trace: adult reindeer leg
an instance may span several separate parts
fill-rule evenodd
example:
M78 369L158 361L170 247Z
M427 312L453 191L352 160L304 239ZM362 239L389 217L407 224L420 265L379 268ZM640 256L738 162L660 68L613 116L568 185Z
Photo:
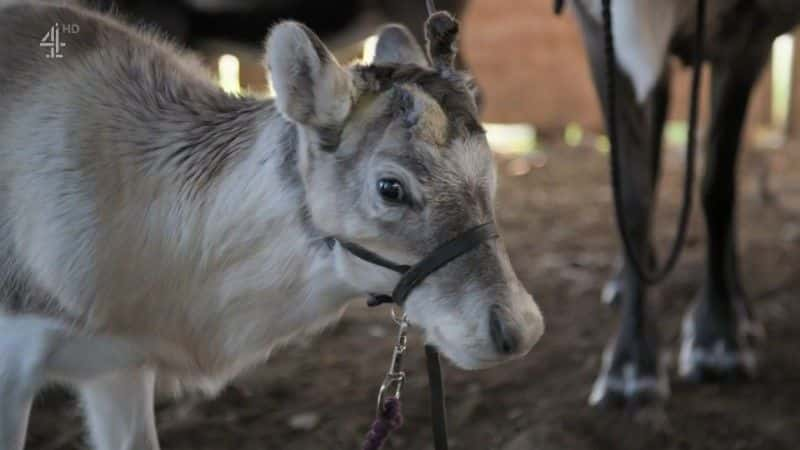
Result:
M627 262L622 273L623 312L619 332L606 349L602 367L589 400L592 405L667 397L668 393L668 383L665 372L659 365L658 347L655 329L646 321L645 306L647 288ZM637 102L632 83L626 75L617 70L617 105L619 142L625 176L623 198L629 214L629 232L637 251L649 258L651 249L650 240L650 229L656 177L658 152L651 148L652 133L648 121L647 108ZM580 2L574 2L590 61L594 83L602 104L607 105L605 65L602 27L588 13ZM652 110L657 111L667 105L659 106L660 96L664 94L662 85L652 97ZM666 77L662 77L662 83L667 83Z
M649 149L653 152L652 159L651 186L655 194L660 176L660 169L663 133L668 110L670 93L670 77L671 73L667 65L664 71L644 105L649 126L647 128L649 132ZM605 285L602 291L601 298L604 303L617 306L623 297L625 266L625 259L624 252L620 252L615 265L615 273ZM656 259L655 248L651 246L651 262L655 263ZM651 210L655 210L655 195L653 195Z
M708 155L703 183L702 196L708 231L708 258L706 280L698 302L691 308L684 321L679 371L682 376L691 380L724 379L754 373L756 360L743 334L750 319L737 278L735 230L736 166L742 129L752 88L769 54L769 39L752 39L746 50L737 54L737 59L712 62L712 118L708 144Z

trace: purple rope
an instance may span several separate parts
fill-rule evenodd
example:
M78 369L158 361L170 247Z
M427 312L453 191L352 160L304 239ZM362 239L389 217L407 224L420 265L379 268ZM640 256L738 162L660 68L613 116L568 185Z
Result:
M399 428L403 422L400 400L396 397L388 397L384 403L382 410L377 416L367 434L361 450L380 450L391 432Z

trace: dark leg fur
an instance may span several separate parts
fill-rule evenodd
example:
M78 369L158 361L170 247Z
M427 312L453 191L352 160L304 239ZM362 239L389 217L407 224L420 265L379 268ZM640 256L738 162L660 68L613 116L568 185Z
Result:
M664 73L648 99L644 106L646 110L649 134L649 149L653 152L651 161L652 165L651 174L651 190L656 193L660 174L660 168L663 132L668 110L670 92L669 75L669 70L665 69ZM622 253L615 263L615 273L603 288L601 296L603 303L617 306L623 297L623 290L625 286L623 279L625 257ZM656 264L656 252L652 246L650 250L651 263ZM652 205L651 212L655 209L655 204Z
M712 120L709 133L708 150L702 196L708 232L708 258L706 280L698 301L687 313L684 324L679 370L682 377L696 381L738 378L743 375L750 376L754 374L756 362L749 340L745 336L752 328L752 317L746 304L738 275L736 249L735 221L736 185L736 166L741 134L751 90L768 55L769 47L755 38L752 47L741 53L735 61L718 61L712 64Z
M658 354L657 331L647 319L645 308L647 289L626 261L619 276L622 305L622 317L619 332L606 349L603 365L590 398L591 404L615 404L662 398L668 396L669 384ZM623 197L629 220L629 232L639 253L651 258L650 229L656 179L658 175L660 144L660 138L666 107L668 77L664 75L645 106L637 103L632 84L625 74L618 71L616 75L618 89L616 101L618 110L619 142L624 172ZM605 60L603 56L601 27L589 17L580 4L576 4L592 69L593 79L602 104L606 104Z

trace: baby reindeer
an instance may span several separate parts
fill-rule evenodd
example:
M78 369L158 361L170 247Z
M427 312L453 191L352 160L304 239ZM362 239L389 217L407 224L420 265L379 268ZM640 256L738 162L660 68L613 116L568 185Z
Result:
M356 257L340 245L326 246L326 236L353 243L401 264L414 264L437 245L479 224L494 223L495 169L466 75L452 69L457 24L447 13L439 12L428 21L428 58L405 28L390 25L381 30L374 64L342 68L318 38L305 26L288 21L273 27L265 46L275 98L236 97L221 92L197 63L156 38L122 25L114 19L74 7L31 3L0 9L0 287L5 312L0 313L0 449L22 449L32 398L45 383L58 382L77 388L84 407L93 445L97 449L158 449L152 401L156 381L214 392L243 369L266 359L272 348L298 334L312 332L339 317L349 299L391 292L400 275ZM486 241L431 275L406 299L405 314L445 356L464 369L481 368L525 355L542 334L544 325L538 308L514 273L501 239ZM56 24L68 24L79 33L61 34L60 58L47 58L39 40Z

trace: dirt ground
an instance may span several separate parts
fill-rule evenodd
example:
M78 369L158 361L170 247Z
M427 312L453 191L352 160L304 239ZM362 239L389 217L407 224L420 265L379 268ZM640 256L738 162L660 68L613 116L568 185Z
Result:
M598 301L600 288L611 268L617 246L611 218L606 156L588 147L570 148L554 144L532 161L538 167L521 176L507 175L508 160L499 160L502 176L498 211L501 226L517 273L542 306L548 329L541 343L522 361L482 372L464 372L450 366L445 367L452 449L548 450L553 449L701 449L705 450L796 449L800 440L800 328L796 324L800 318L800 277L793 277L800 266L800 214L800 149L797 142L780 151L748 151L742 165L740 248L745 284L755 301L755 309L769 333L762 350L761 373L757 381L732 385L688 385L675 380L673 367L672 397L666 405L633 412L591 409L586 401L600 362L600 352L616 326L616 312ZM389 360L394 331L386 309L369 310L361 304L353 304L343 321L316 339L279 351L266 366L253 370L215 400L192 399L158 406L159 435L164 449L357 449L372 417L376 392ZM674 274L654 294L648 307L660 330L667 354L677 354L679 321L702 282L705 236L698 207L695 213L687 250ZM84 434L75 400L62 391L50 390L37 401L31 422L28 448L42 450L84 449ZM412 337L407 365L410 376L404 399L406 424L392 439L387 449L429 449L431 442L423 352L418 336ZM671 238L680 182L681 155L675 151L667 153L657 236L662 249ZM758 181L765 165L771 166L770 184L783 206L764 201Z

